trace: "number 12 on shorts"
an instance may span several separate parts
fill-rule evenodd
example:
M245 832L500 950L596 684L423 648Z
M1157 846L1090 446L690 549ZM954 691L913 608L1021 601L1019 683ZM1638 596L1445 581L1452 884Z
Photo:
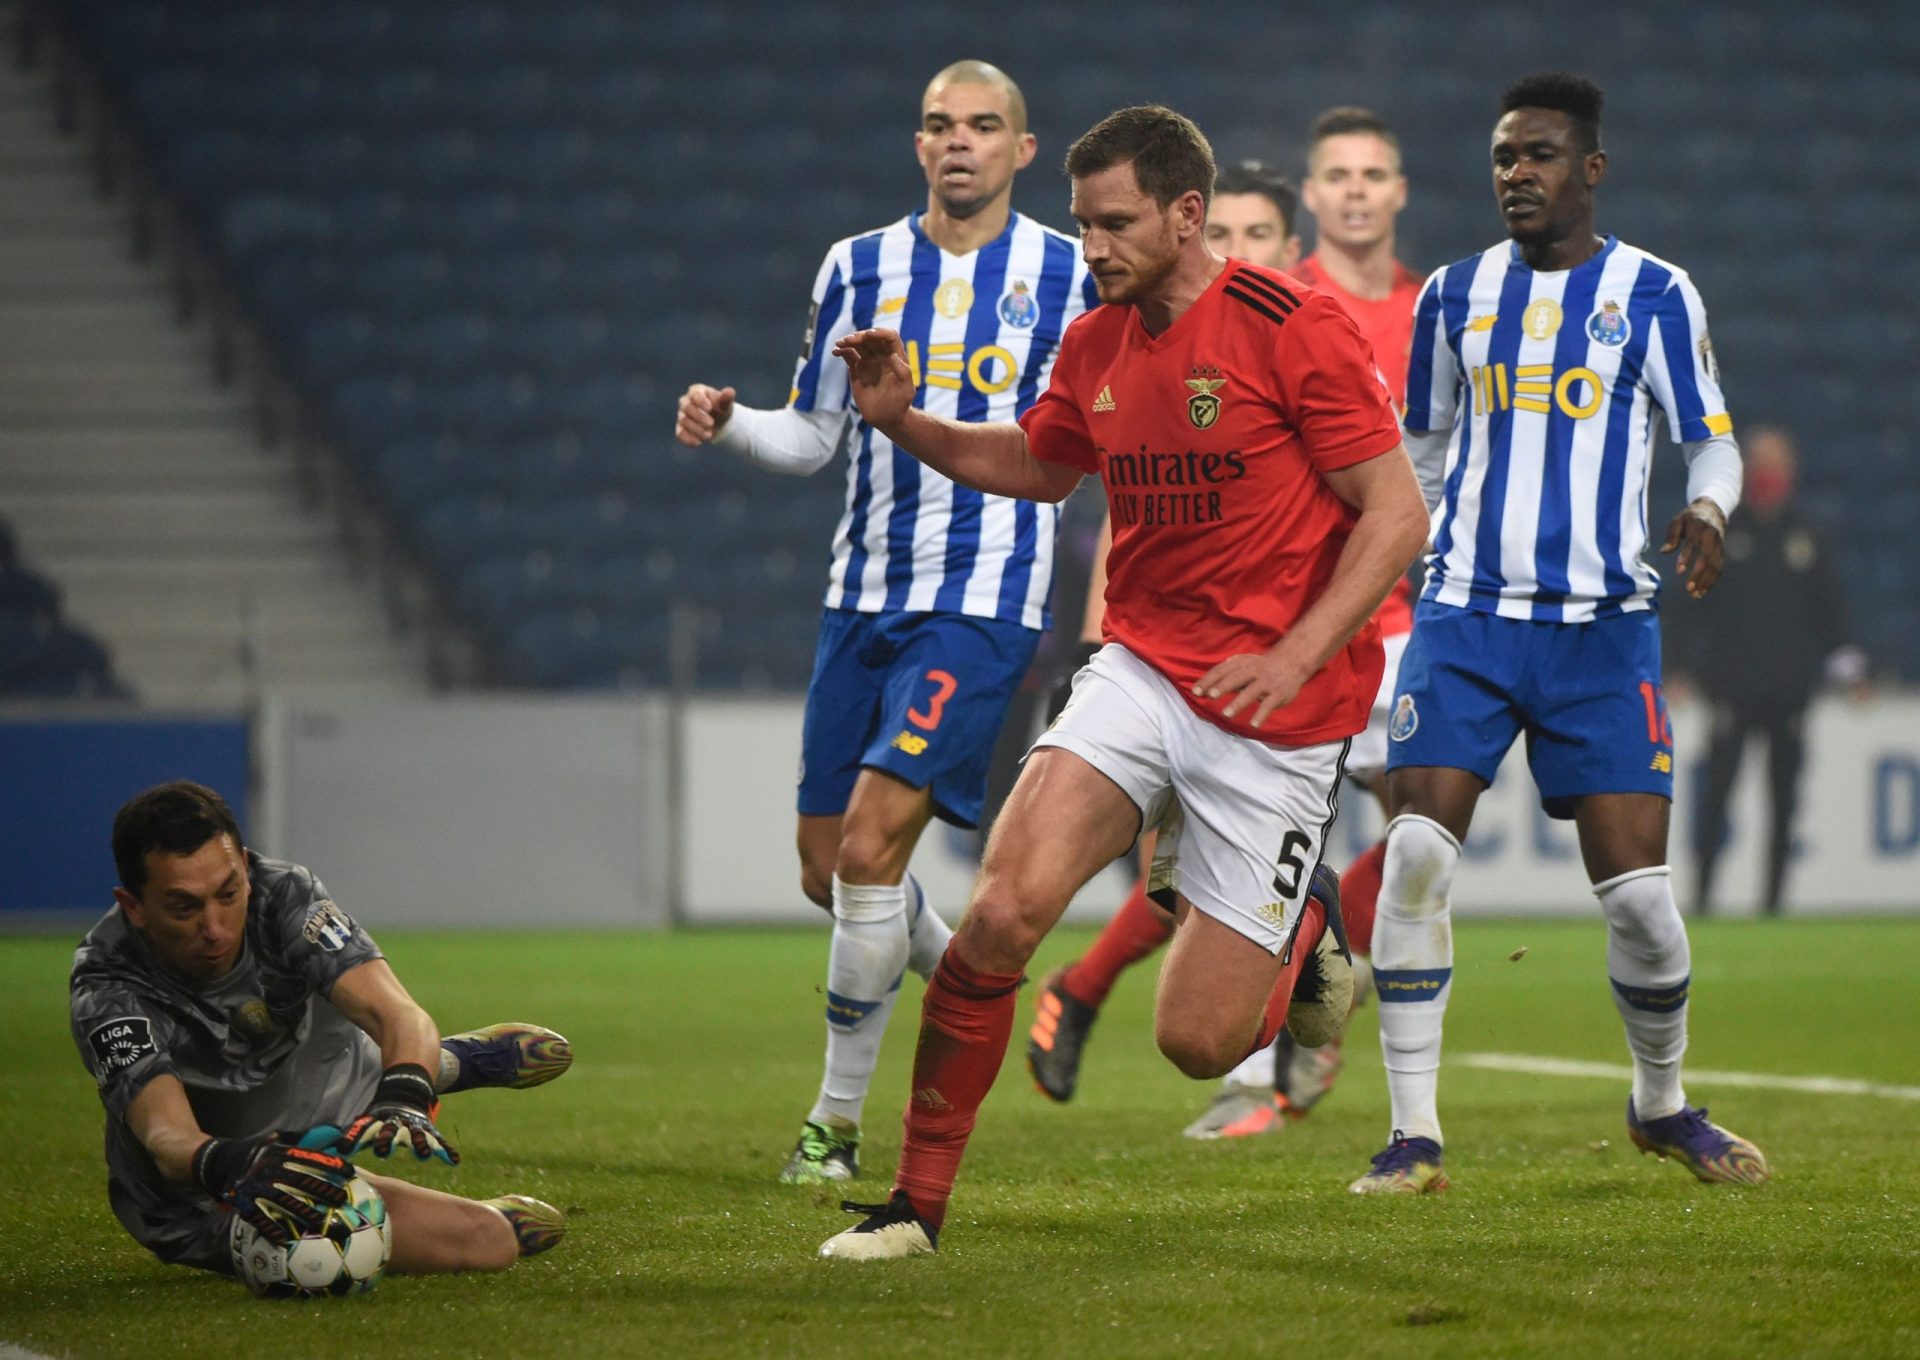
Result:
M1649 743L1671 749L1673 743L1673 732L1662 687L1650 681L1641 681L1638 688L1644 707Z

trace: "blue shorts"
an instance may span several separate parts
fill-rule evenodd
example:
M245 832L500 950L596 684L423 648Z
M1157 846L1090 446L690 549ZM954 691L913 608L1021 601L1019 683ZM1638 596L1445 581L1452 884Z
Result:
M979 824L992 752L1011 700L1031 664L1041 633L1020 625L946 612L869 613L829 608L823 614L804 718L798 809L801 815L828 816L844 813L861 768L881 769L917 789L930 789L935 815L966 828Z
M1422 601L1400 669L1390 718L1387 768L1442 767L1468 770L1490 784L1517 734L1526 733L1528 764L1549 817L1571 819L1574 800L1589 794L1645 792L1672 799L1673 737L1661 684L1660 635L1656 613L1641 610L1581 623L1535 622Z

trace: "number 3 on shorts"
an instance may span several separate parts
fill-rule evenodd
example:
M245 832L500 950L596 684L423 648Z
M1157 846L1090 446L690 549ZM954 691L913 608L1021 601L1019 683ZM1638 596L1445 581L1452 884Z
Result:
M925 679L933 683L935 689L924 712L918 709L908 709L907 719L914 726L924 731L932 731L938 728L941 721L945 705L957 689L957 680L949 673L940 669L931 669L926 674Z

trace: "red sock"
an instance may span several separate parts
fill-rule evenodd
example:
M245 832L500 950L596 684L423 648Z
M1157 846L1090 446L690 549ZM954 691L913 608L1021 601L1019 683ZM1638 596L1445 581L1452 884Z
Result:
M1304 965L1325 932L1325 909L1318 899L1310 898L1303 910L1300 924L1289 959L1284 965L1269 998L1259 1034L1242 1059L1265 1049L1273 1044L1286 1020L1294 985Z
M1342 916L1350 947L1355 954L1370 956L1378 893L1381 887L1386 848L1383 840L1371 846L1352 862L1340 879Z
M1103 1004L1122 971L1149 956L1171 937L1173 926L1165 915L1150 904L1146 896L1145 880L1141 878L1086 955L1067 969L1059 984L1076 999L1096 1008Z
M926 989L913 1073L912 1092L904 1117L905 1134L896 1182L920 1217L936 1230L941 1226L960 1162L984 1098L992 1086L1007 1050L1015 1013L1015 993L1021 974L1001 975L975 971L949 945Z

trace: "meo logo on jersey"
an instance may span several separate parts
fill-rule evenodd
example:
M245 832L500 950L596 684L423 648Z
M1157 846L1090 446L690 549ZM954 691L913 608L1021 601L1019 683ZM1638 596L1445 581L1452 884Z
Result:
M1515 410L1546 414L1556 408L1569 419L1584 420L1594 415L1604 402L1605 392L1600 375L1591 368L1579 365L1556 375L1551 363L1519 365L1511 369L1504 362L1473 366L1469 376L1474 395L1474 413L1478 415Z
M969 352L962 341L927 345L924 372L919 340L908 340L905 347L910 374L916 388L925 387L957 391L968 385L982 395L992 396L1007 390L1016 380L1018 369L1014 355L1001 345L989 344Z

